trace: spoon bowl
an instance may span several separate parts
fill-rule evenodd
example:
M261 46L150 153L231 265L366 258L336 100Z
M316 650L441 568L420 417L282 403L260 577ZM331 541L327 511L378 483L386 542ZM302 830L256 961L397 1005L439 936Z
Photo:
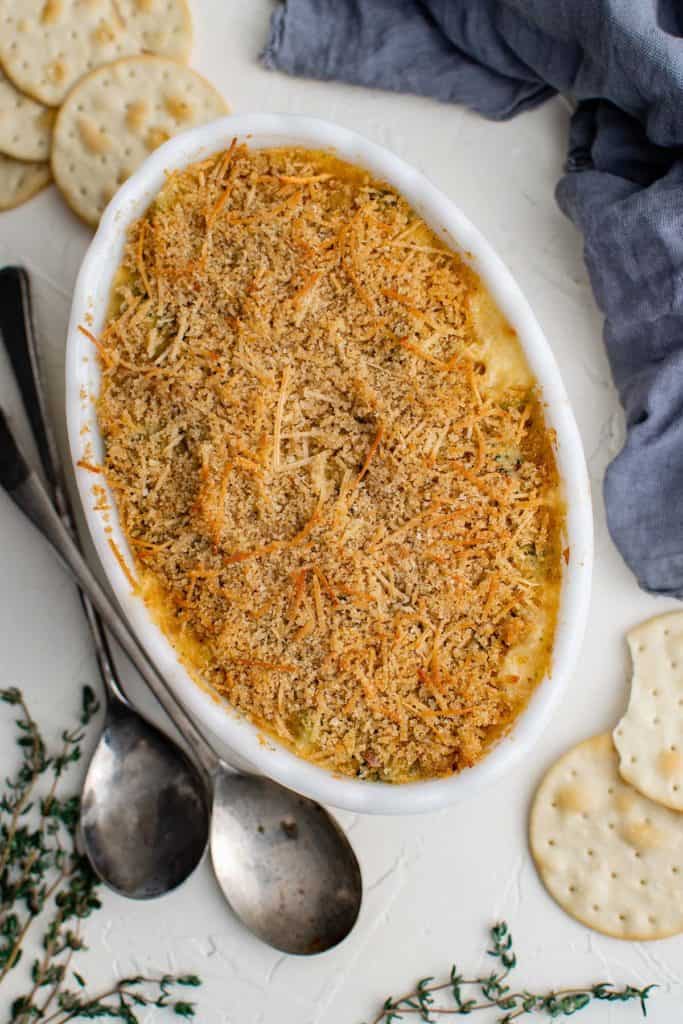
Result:
M337 945L352 929L361 907L362 883L358 862L344 833L323 807L266 778L234 773L222 761L214 781L214 799L210 846L215 873L229 904L250 930L263 940L286 953L304 955L323 952Z
M110 698L102 734L89 764L82 793L80 830L83 849L96 873L109 887L125 897L136 899L152 899L174 889L187 879L201 860L207 845L210 816L205 783L199 772L180 747L149 722L115 698Z

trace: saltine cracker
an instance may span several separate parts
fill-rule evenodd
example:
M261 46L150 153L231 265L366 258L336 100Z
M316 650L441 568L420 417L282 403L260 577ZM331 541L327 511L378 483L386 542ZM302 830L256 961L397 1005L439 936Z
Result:
M0 153L0 211L14 208L29 200L51 182L50 166L46 163L19 161Z
M156 147L182 130L208 122L228 112L227 104L213 86L193 70L172 60L150 56L140 56L113 62L86 75L72 91L60 111L55 125L52 155L52 169L56 182L68 204L86 222L95 225L105 207L117 189Z
M86 73L101 65L123 57L147 52L184 61L189 59L192 42L192 22L187 0L0 0L0 61L7 75L22 92L50 106L60 105L73 85Z
M614 731L613 738L620 757L619 770L622 777L647 797L677 811L683 811L683 613L675 612L653 618L636 627L627 634L633 667L630 698L627 710Z
M55 111L21 93L3 73L0 68L0 152L17 160L32 161L45 161L49 159Z
M539 785L530 816L530 846L536 865L548 892L566 912L588 926L607 935L628 940L646 940L662 938L683 932L683 819L678 814L651 801L621 779L618 772L618 757L608 733L580 742L556 762Z

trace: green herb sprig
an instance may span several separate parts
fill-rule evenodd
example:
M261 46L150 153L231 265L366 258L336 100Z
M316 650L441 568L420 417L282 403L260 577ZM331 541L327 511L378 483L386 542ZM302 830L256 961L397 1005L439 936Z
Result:
M480 977L467 979L453 965L448 981L435 984L433 976L420 979L411 991L396 999L388 997L371 1024L393 1024L408 1015L415 1015L426 1024L432 1024L445 1015L468 1015L476 1011L497 1009L502 1013L497 1019L498 1024L507 1024L527 1014L536 1013L551 1019L572 1016L594 1002L639 1002L643 1015L647 1015L646 1004L654 985L638 988L627 986L618 989L608 983L599 983L589 988L562 989L538 995L526 990L514 990L509 983L510 974L518 964L508 924L500 921L490 929L491 947L487 954L498 961L500 969ZM437 1004L434 994L441 992L450 995L450 1005Z
M12 1003L7 1024L62 1024L75 1019L106 1019L139 1024L138 1010L145 1008L168 1009L180 1018L194 1018L195 1007L176 990L202 984L196 974L124 977L96 996L89 996L83 976L70 968L73 955L87 948L81 936L81 922L101 906L98 894L100 883L86 860L75 848L80 807L78 795L60 796L60 784L69 767L80 762L85 729L101 706L88 686L83 691L78 728L62 731L60 750L51 755L19 688L0 689L0 701L19 712L15 721L22 761L15 776L6 779L0 797L0 985L21 960L25 939L39 915L49 909L51 913L42 938L42 953L34 959L30 970L31 988Z
M46 1024L65 1024L68 1020L85 1019L112 1019L134 1024L139 1020L134 1010L141 1008L169 1008L179 1017L189 1019L195 1016L195 1008L193 1003L175 998L175 986L197 987L202 983L196 975L149 977L139 975L121 979L109 989L92 998L84 993L85 981L79 973L73 972L74 979L81 990L63 990L58 994L56 1011L48 1015L38 1015L30 1009L31 1016L26 1016L27 1009L19 999L13 1004L12 1012L19 1015L10 1017L10 1022L29 1020L41 1020Z

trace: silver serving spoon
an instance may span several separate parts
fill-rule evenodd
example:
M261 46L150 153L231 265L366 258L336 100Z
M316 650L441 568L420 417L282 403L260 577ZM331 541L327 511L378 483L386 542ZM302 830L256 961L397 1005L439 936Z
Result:
M362 885L359 867L351 846L338 825L321 806L269 780L239 773L226 764L196 727L109 600L88 567L56 513L38 477L27 467L0 409L0 485L52 545L64 566L69 570L191 748L206 777L207 791L212 797L211 854L219 884L238 917L264 941L288 953L309 954L324 951L339 943L352 929L361 907ZM83 838L88 854L108 849L108 863L118 863L121 856L137 856L129 841L124 850L119 847L115 822L124 830L132 827L128 815L145 779L127 775L117 757L118 746L110 745L101 762L96 750L84 790ZM114 814L109 799L114 782ZM123 792L125 783L131 787L127 795Z
M122 690L103 624L87 595L80 594L106 696L106 712L102 735L89 769L82 804L84 816L92 819L93 787L96 777L106 789L107 805L99 814L103 834L108 831L117 834L118 856L112 859L110 843L98 842L99 833L88 828L89 841L81 841L98 875L119 894L138 899L158 897L182 883L194 870L203 856L209 838L210 814L204 780L181 747L133 709ZM77 534L61 471L59 453L48 415L45 390L42 383L34 328L28 274L20 266L0 269L0 333L12 366L54 503L62 522L75 541ZM102 780L103 768L108 770L108 778ZM132 802L120 806L121 797Z

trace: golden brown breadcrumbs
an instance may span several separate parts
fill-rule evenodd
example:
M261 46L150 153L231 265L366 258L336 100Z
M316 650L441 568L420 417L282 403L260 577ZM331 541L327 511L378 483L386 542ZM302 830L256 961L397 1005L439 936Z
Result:
M301 754L344 774L397 782L446 774L475 763L520 711L550 662L560 574L562 513L551 441L512 330L503 330L517 354L518 371L496 373L498 339L478 334L473 309L484 292L476 275L434 235L394 190L328 155L298 149L255 151L235 143L225 152L171 175L155 202L131 230L106 329L96 342L104 372L98 413L106 442L106 471L148 600L187 664L230 703Z

